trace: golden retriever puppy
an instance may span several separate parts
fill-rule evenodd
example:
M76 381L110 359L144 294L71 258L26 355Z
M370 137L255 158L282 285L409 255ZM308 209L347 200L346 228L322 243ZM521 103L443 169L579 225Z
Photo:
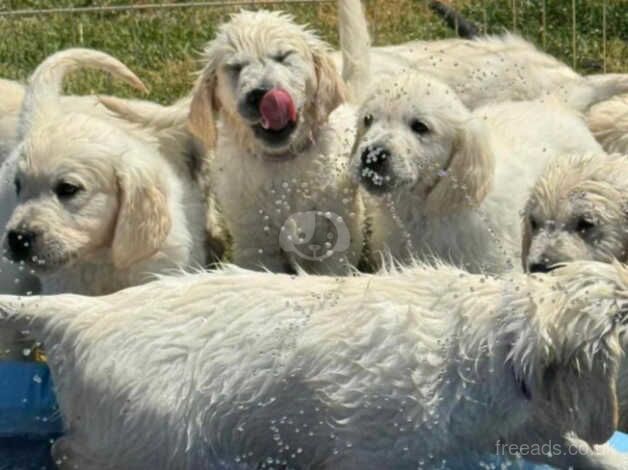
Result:
M627 218L628 200L628 156L616 154L610 155L599 153L562 155L552 159L532 189L523 217L522 258L524 269L531 272L549 272L561 263L577 260L593 260L607 262L617 259L623 262L628 261L628 222Z
M617 414L615 382L628 303L628 270L619 264L577 263L546 276L515 274L510 279L468 274L452 267L413 267L384 274L337 277L260 273L233 268L212 272L169 277L99 298L68 295L27 298L0 296L0 323L28 330L49 349L49 360L67 433L55 445L56 458L67 468L106 469L255 468L272 467L348 469L416 468L420 461L424 468L467 468L470 455L496 452L499 442L526 442L522 429L534 425L530 417L541 416L552 424L545 439L576 433L585 443L585 452L560 457L563 467L593 468L599 453L593 445L605 442L615 429ZM604 454L606 468L626 469L628 456Z
M606 151L610 153L617 153L628 154L628 93L603 102L592 107L586 116L587 122L591 130Z
M352 173L367 193L365 197L371 232L370 245L374 264L381 264L383 255L388 253L397 261L440 259L463 267L473 272L501 272L519 265L521 238L520 216L531 188L552 155L584 149L602 151L578 115L556 102L508 102L486 106L470 111L449 86L430 76L416 73L407 73L375 85L367 95L359 112L360 122L352 162Z
M205 65L193 91L189 119L190 128L214 154L211 169L211 186L233 241L233 261L243 267L281 272L293 272L300 268L316 273L345 273L358 262L362 249L361 209L356 187L347 170L355 128L354 110L347 106L339 106L345 101L346 87L331 59L329 47L312 32L294 23L291 16L277 12L259 11L243 11L233 16L229 22L220 26L215 39L205 49Z
M71 49L50 56L36 70L30 80L22 108L20 142L15 150L16 158L15 187L18 203L8 223L5 244L10 257L34 270L41 280L44 293L74 292L89 295L101 295L148 280L156 273L201 265L205 260L203 241L204 212L200 191L182 162L176 165L159 151L159 144L152 136L129 130L133 126L103 118L91 113L64 109L59 96L63 76L67 71L81 67L97 68L107 71L139 88L144 88L139 79L121 63L104 53L82 49Z

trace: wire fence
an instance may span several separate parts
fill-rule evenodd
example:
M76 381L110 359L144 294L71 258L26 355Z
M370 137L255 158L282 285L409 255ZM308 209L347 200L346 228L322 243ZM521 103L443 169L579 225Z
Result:
M0 77L24 80L39 62L48 55L62 48L81 46L104 50L118 57L152 83L153 97L164 102L181 95L189 88L199 51L214 35L216 26L227 20L229 13L241 8L266 8L286 10L294 14L298 23L307 23L333 44L337 45L336 0L228 0L224 1L94 0L0 0ZM519 34L583 73L628 72L628 0L442 0L472 23L480 33L497 34L509 31ZM390 44L419 39L430 40L455 36L459 25L455 18L451 28L430 8L431 0L364 0L375 44ZM93 91L103 85L108 92L128 93L105 79L99 78L73 89L77 92Z

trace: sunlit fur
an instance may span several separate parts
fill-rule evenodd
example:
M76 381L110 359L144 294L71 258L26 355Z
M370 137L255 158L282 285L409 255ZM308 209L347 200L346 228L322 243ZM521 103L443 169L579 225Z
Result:
M468 274L454 268L416 266L387 273L336 278L321 276L268 274L229 268L220 271L170 277L98 298L67 295L32 298L0 297L1 322L26 329L46 346L67 434L55 445L56 459L69 468L95 469L256 468L265 461L293 468L394 469L415 468L420 459L428 469L445 460L454 468L462 468L472 453L494 452L497 439L513 442L529 437L520 431L535 424L529 418L540 414L552 423L551 438L573 432L590 444L605 442L615 429L617 414L614 382L621 349L618 339L628 300L628 271L618 264L578 263L545 276L531 277L519 274L503 279ZM573 457L579 469L596 451L589 448L589 454ZM626 468L625 456L615 468Z
M483 36L470 40L456 38L433 41L415 41L398 45L373 48L371 52L372 73L375 77L393 79L403 70L426 73L434 76L451 86L465 104L472 108L491 103L512 100L531 100L553 95L563 103L578 111L585 111L592 105L618 94L628 92L628 74L606 74L581 76L568 66L554 57L536 48L533 44L513 34L506 34L497 36ZM341 54L337 53L332 57L339 67L342 63Z
M362 247L357 190L347 171L350 150L354 133L355 112L348 106L337 107L345 100L345 86L329 55L329 47L312 32L294 23L290 16L277 12L259 11L255 12L243 11L233 16L229 22L220 26L215 39L208 44L204 57L205 65L196 84L190 108L190 128L214 153L211 172L211 185L233 241L233 259L236 264L253 269L266 269L279 272L294 271L298 265L308 271L320 273L347 273L348 266L357 263ZM319 261L307 259L280 247L281 229L294 213L318 211L340 217L351 233L351 243L347 250L327 251L328 256ZM272 145L256 136L252 128L257 122L249 120L240 113L239 106L250 90L264 86L281 88L290 93L296 105L298 116L296 128L282 145ZM303 251L308 251L307 245L319 247L326 251L327 235L334 227L320 226L307 241ZM291 52L281 63L275 57Z
M618 152L616 153L628 154L628 94L597 104L587 114L587 122L591 130L606 151L610 153Z
M352 174L372 193L364 197L372 233L370 243L375 263L381 260L380 254L390 252L395 259L405 262L413 258L426 259L433 257L452 262L474 272L482 271L499 272L519 266L521 229L519 212L523 209L531 187L552 155L585 149L602 151L578 115L553 100L530 102L508 102L486 106L470 111L447 85L427 75L409 73L374 85L359 112L359 130L352 159ZM364 153L373 148L387 150L390 154L381 184L373 186L365 174ZM411 128L414 119L423 123L427 130L420 135ZM372 122L363 122L369 116Z
M106 54L82 49L72 49L52 55L34 71L24 101L21 117L20 142L15 150L17 170L15 176L21 187L18 203L8 223L7 229L34 231L38 235L32 245L32 257L25 262L41 278L44 293L72 292L90 295L104 294L148 280L152 273L166 272L170 269L200 265L205 260L203 242L203 210L200 193L183 164L175 165L159 152L159 144L150 134L132 131L128 123L101 117L95 113L66 109L58 98L64 72L81 67L102 68L137 86L142 84L125 66ZM83 188L73 197L63 200L53 192L59 181L71 182Z

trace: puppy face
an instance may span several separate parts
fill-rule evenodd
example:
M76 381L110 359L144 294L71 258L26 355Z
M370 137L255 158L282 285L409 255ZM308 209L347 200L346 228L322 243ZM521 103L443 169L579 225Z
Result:
M614 259L625 260L628 246L628 219L625 183L622 176L627 174L628 164L624 158L597 155L593 156L561 156L551 163L535 186L524 213L523 260L524 269L533 272L547 272L555 268L557 264L577 260L591 260L609 262Z
M119 268L127 267L135 261L151 255L165 235L169 223L163 221L166 210L158 179L150 179L138 158L150 152L150 148L132 140L124 133L94 119L79 115L70 115L55 121L55 125L36 127L18 149L19 157L15 178L15 188L19 201L7 225L5 248L9 257L16 261L22 261L41 274L52 273L60 269L106 256ZM138 200L143 195L146 201Z
M465 198L472 203L484 196L492 171L492 162L484 129L448 86L428 76L413 73L403 75L392 83L386 82L376 85L361 108L359 115L358 133L352 159L353 174L366 190L373 194L379 195L405 188L425 197L426 205L439 206L451 206L460 204Z
M255 149L267 154L281 153L304 142L311 127L321 122L344 98L344 87L328 54L327 46L312 33L293 23L292 17L277 13L261 11L257 12L243 12L234 16L230 22L222 26L216 38L206 49L206 66L196 86L190 113L191 130L211 147L214 143L215 135L214 113L220 110L230 123Z

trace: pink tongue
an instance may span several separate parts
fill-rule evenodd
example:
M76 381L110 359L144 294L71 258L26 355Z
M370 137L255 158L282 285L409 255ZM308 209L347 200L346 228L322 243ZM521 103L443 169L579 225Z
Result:
M259 109L262 119L262 126L266 129L270 129L276 131L284 129L290 122L296 122L297 118L297 112L293 101L291 97L286 91L279 89L273 89L265 94L260 103Z

